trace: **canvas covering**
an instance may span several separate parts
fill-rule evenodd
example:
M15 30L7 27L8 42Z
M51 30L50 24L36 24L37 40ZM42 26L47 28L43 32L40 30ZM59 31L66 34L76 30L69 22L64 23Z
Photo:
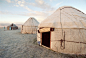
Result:
M85 14L79 10L73 7L69 6L65 6L61 7L54 12L53 14L48 17L43 21L40 23L38 27L39 27L39 31L41 28L46 28L44 29L49 28L54 28L54 31L48 31L49 32L51 32L50 35L51 35L50 38L50 49L54 50L55 51L67 54L86 54L86 14ZM42 37L42 32L39 33L37 34L38 38L37 36L37 41L40 40L41 42ZM65 41L62 42L61 40L64 40L65 37ZM47 31L42 31L45 32L48 32ZM43 45L41 43L39 44Z
M31 17L22 25L21 32L21 33L26 34L24 33L32 34L36 34L37 32L38 25L39 23L35 18Z
M39 27L47 27L60 28L85 28L86 26L86 22L85 24L86 20L86 14L83 13L77 9L70 6L65 6L67 7L64 6L62 7L61 7L54 12L53 14L48 17L43 21L39 24ZM61 25L62 23L62 27ZM63 8L64 8L64 9L63 10ZM60 11L60 9L61 9L61 10Z

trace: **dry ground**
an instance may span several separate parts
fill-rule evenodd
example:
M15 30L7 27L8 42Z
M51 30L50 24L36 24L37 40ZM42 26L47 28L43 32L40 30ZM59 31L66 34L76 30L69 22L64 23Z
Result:
M71 55L59 53L53 51L40 46L36 44L36 36L38 35L34 34L22 34L21 35L20 30L11 30L13 31L8 30L4 31L3 28L0 28L0 58L86 58L86 56L78 55L79 56L75 55Z

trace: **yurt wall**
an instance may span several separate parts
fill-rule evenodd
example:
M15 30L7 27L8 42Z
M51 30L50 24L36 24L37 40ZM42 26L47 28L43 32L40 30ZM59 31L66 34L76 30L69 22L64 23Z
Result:
M23 33L35 34L37 33L37 28L39 27L33 26L34 27L30 26L23 26L22 30L22 34Z
M51 33L51 49L52 49L59 52L73 54L86 54L86 50L85 52L86 48L86 30L84 29L63 29L63 33L62 35L62 30L60 29L56 29L52 32Z
M62 29L60 28L54 28L54 31L45 31L45 30L40 33L37 33L37 41L41 41L41 45L45 46L55 51L68 54L86 54L86 30L84 29L80 29L76 28L72 29L74 28L71 29L67 28ZM47 33L45 32L50 32L50 47L49 47L45 45L43 45L43 44L42 41L43 43L42 38L43 40L42 35L43 33ZM44 28L47 30L49 29ZM45 42L47 41L48 42L46 39ZM40 30L40 29L39 28L39 30ZM47 40L47 37L46 38Z

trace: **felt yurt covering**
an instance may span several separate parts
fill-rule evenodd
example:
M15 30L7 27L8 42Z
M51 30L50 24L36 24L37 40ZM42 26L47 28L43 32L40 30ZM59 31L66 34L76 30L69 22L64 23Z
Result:
M40 45L47 47L55 51L68 54L86 54L86 14L85 14L79 10L73 7L69 6L65 6L58 8L53 14L48 17L43 21L39 24L38 28L39 28L37 36L37 41L40 41L41 42Z
M18 29L18 25L17 27L16 25L12 23L11 25L7 26L7 30L14 30Z
M36 34L37 32L38 25L39 23L35 18L31 17L22 25L21 33L24 34Z

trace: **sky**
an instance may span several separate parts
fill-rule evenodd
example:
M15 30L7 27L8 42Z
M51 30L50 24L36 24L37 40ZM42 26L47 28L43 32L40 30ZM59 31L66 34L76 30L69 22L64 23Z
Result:
M37 22L41 22L54 12L60 7L63 6L71 6L76 8L80 10L86 14L86 0L0 0L0 23L14 23L18 24L22 23L23 24L28 18L33 17L39 21Z

